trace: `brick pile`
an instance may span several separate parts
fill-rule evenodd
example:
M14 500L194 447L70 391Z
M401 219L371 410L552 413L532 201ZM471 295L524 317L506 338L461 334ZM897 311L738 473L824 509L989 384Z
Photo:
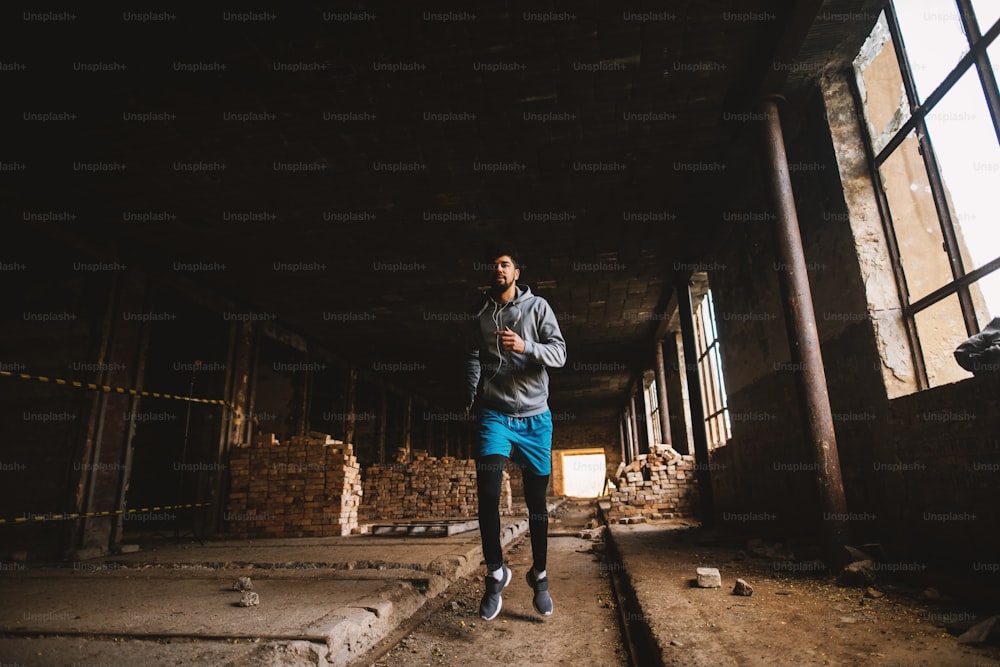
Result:
M626 522L656 519L693 517L696 513L698 499L693 456L683 455L668 447L658 447L652 453L640 455L629 464L619 466L615 482L617 488L611 492L611 506L608 516L609 521Z
M360 468L351 445L322 434L313 433L308 436L293 436L284 445L272 437L255 437L254 447L233 448L230 453L230 489L227 512L224 516L229 534L239 537L308 537L346 535L358 527L358 512L363 491Z
M412 519L430 520L475 517L478 513L475 460L429 456L425 450L414 450L411 461L405 449L399 449L393 463L377 464L364 469L364 500L359 517L365 521L390 521ZM505 470L501 490L501 515L510 515L512 502L509 475Z

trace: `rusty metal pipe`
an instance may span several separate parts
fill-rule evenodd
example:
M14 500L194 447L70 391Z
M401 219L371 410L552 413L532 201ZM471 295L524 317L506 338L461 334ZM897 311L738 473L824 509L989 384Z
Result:
M796 381L810 452L817 468L816 478L822 511L824 546L827 564L834 567L844 563L844 546L850 542L850 530L833 420L813 305L789 173L778 109L778 96L765 98L761 105L765 120L767 150L769 162L769 187L777 219L776 234L778 257L781 267L779 278L792 359L797 369Z

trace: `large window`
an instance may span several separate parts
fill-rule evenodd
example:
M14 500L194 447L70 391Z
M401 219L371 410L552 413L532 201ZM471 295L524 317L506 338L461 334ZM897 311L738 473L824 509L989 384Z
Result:
M644 374L644 388L645 402L647 406L647 432L649 436L650 443L655 443L660 444L664 442L661 431L660 418L660 409L658 393L658 389L653 372L650 371Z
M994 43L1000 28L1000 3L996 0L901 0L888 3L854 63L883 218L920 389L969 377L954 361L953 349L967 337L978 332L1000 309L1000 233L996 214L1000 184L1000 96L991 60L1000 59L1000 48Z
M698 363L705 414L708 445L712 448L726 443L731 435L731 427L723 375L714 302L710 288L698 306L694 318L694 328L698 354Z

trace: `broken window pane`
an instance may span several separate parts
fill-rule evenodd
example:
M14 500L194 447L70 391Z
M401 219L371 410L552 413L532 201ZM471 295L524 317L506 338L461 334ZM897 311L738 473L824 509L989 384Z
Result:
M910 117L910 110L905 94L899 65L883 13L854 62L865 117L874 152L878 154L889 140Z

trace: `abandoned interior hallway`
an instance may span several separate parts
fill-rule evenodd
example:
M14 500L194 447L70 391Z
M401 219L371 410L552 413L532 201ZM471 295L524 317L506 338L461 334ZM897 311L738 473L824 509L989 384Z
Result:
M1000 240L996 216L1000 170L999 3L991 0L673 0L657 3L499 1L463 4L307 1L291 7L139 10L123 2L70 10L4 6L0 22L15 28L0 49L0 78L7 92L0 147L0 415L0 664L385 664L659 664L1000 665L1000 348L988 325L1000 322ZM552 423L551 572L557 615L532 617L523 577L529 551L521 475L509 465L500 496L507 556L518 569L500 618L486 625L474 614L484 571L477 524L477 411L467 412L468 339L495 278L486 245L499 239L519 248L519 284L546 301L566 343L566 363L546 369ZM513 387L540 364L527 350L486 371ZM556 634L563 653L538 657L535 644ZM253 591L232 587L241 575L260 583ZM514 319L515 334L530 338L530 323ZM733 592L743 578L754 594Z

